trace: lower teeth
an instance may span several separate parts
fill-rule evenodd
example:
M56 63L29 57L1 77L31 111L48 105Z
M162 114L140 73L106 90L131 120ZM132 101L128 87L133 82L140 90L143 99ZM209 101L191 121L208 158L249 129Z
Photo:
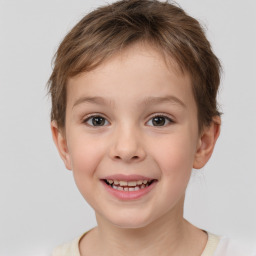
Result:
M133 187L126 187L111 185L112 188L120 191L137 191L144 188L149 186L147 183L146 185L142 184L144 185Z
M137 191L141 189L143 189L151 185L154 181L154 180L149 181L148 183L139 185L137 184L138 185L134 187L124 186L116 185L113 183L111 183L111 184L106 181L108 180L105 180L105 183L113 188L113 189L121 191Z

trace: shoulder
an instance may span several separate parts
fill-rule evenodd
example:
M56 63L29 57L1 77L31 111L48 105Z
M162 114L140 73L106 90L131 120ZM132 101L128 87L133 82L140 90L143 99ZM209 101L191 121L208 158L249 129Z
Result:
M207 232L208 236L208 240L205 248L201 256L256 256L256 250L255 245L250 245L243 242L239 240L230 239L226 237L221 237Z
M253 250L252 246L246 245L246 244L242 242L237 240L233 240L226 237L220 237L219 243L213 256L256 256L256 251L255 249Z
M51 256L71 256L69 255L76 256L80 256L79 247L79 243L80 239L86 234L83 234L83 235L79 237L68 243L63 244L54 249Z

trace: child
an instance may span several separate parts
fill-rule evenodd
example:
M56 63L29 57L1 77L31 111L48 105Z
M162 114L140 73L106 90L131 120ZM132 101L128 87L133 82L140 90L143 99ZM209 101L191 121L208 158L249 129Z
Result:
M186 188L193 168L200 169L205 165L211 156L220 131L220 114L217 108L216 97L220 80L220 64L218 58L214 55L199 23L175 5L149 0L123 0L98 9L90 13L79 22L64 39L56 54L54 70L49 80L49 89L52 99L51 127L54 141L67 169L72 170L78 188L85 199L94 208L98 225L71 243L59 247L53 252L53 256L128 255L160 255L221 256L250 255L238 251L230 241L195 227L183 218L183 208Z

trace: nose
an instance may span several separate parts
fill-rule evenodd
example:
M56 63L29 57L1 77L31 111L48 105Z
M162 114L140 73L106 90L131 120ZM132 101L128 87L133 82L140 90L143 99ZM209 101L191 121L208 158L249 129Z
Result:
M142 142L142 138L139 133L135 129L129 128L123 128L115 132L109 152L110 156L113 160L118 161L116 160L123 161L128 163L135 162L139 162L145 159L146 155L146 153Z

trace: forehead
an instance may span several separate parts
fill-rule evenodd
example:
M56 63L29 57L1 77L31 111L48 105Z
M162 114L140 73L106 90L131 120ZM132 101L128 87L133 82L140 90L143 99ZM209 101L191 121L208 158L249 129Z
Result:
M83 96L100 96L103 94L113 98L118 97L123 93L124 98L129 98L128 96L134 99L148 96L157 96L162 97L164 94L173 93L178 97L185 98L192 95L192 89L190 77L187 72L182 72L178 65L172 58L168 58L162 53L149 45L143 44L135 44L115 54L93 70L88 72L81 73L76 76L69 79L67 86L67 96L68 102L76 100L77 97L81 97L83 93L88 95ZM175 88L175 92L171 91Z

